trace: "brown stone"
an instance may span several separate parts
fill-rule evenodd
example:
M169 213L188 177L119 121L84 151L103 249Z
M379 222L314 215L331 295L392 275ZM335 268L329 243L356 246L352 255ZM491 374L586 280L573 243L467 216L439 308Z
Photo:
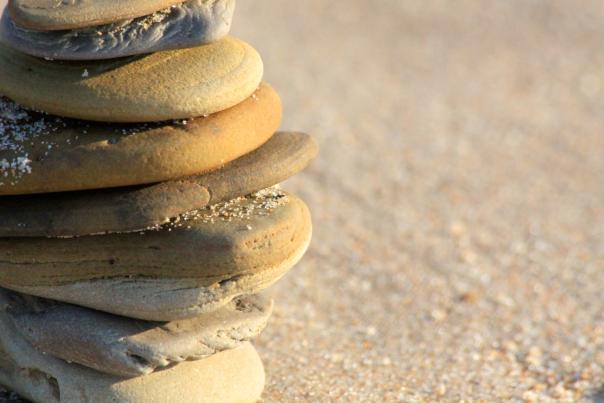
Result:
M97 124L83 121L63 120L48 116L27 112L10 102L0 102L0 146L0 195L12 195L106 188L144 184L176 179L213 170L258 148L272 136L280 124L282 111L279 97L269 85L263 83L254 94L239 105L218 113L181 122L168 122L153 124L131 125Z
M279 183L301 171L316 156L318 149L312 138L306 134L282 132L276 134L258 149L226 165L221 169L175 181L164 182L150 186L23 196L6 196L0 198L0 237L69 237L96 234L137 231L163 223L185 212L252 193Z

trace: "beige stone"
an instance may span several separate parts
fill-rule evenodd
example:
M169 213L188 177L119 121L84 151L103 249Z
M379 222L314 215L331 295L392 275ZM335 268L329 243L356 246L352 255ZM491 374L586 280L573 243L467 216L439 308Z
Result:
M257 295L240 297L216 311L189 319L162 323L145 321L100 312L95 310L13 293L7 290L0 291L11 299L7 311L22 336L38 351L109 374L124 377L135 377L149 374L181 362L203 359L222 351L235 348L259 335L266 326L272 310L272 301Z
M124 188L96 191L72 192L0 198L0 237L66 237L142 230L150 226L157 225L188 211L249 194L276 184L298 173L317 155L318 147L311 137L302 133L281 132L276 134L258 149L226 165L221 169L175 181L170 181L144 187Z
M253 346L247 343L239 348L222 352L200 361L184 362L165 370L140 377L126 379L101 373L76 364L72 364L37 351L19 335L18 331L4 312L0 312L0 324L2 328L0 335L0 383L35 403L213 403L233 403L256 402L261 396L265 381L264 369L261 360Z
M256 51L246 43L233 37L227 37L214 43L187 49L164 51L151 54L104 61L74 62L50 61L29 56L5 46L0 46L0 93L29 108L60 116L97 121L114 122L146 122L188 118L211 114L231 107L243 101L256 90L261 81L263 70L262 60Z
M215 169L261 146L272 136L280 124L282 112L279 96L269 85L263 83L253 95L238 105L205 118L201 117L178 123L172 122L132 125L95 124L90 122L62 120L26 111L5 99L0 105L0 195L11 195L105 188L151 183L184 177Z
M297 251L295 255L276 266L259 272L236 276L208 286L200 286L196 279L147 279L143 278L129 279L125 278L84 281L62 285L46 286L13 286L15 290L28 294L53 299L123 316L153 321L175 321L193 318L219 309L238 296L257 293L271 286L281 279L303 256L308 246L309 239Z
M28 28L41 31L48 30L64 30L101 25L125 19L138 17L150 14L182 2L182 0L122 0L116 1L108 0L9 0L9 8L11 17L21 25Z

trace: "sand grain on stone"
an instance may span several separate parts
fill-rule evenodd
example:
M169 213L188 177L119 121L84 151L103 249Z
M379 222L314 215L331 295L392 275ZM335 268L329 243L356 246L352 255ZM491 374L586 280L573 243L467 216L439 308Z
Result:
M305 203L295 196L273 188L181 215L167 223L140 233L115 234L63 239L57 238L0 238L0 282L8 288L12 286L49 286L112 278L142 278L197 279L199 285L207 286L235 276L268 270L293 256L307 240L311 231L311 217Z
M40 238L0 238L0 285L27 294L53 299L129 317L158 321L168 321L188 318L220 308L238 296L258 292L274 284L296 264L307 250L312 232L311 217L306 205L297 197L277 189L268 189L254 194L185 214L161 226L139 233L117 234L62 239Z

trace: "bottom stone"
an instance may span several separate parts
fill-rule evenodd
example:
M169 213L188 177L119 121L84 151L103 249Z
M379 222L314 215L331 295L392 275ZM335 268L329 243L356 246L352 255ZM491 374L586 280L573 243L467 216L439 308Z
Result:
M8 321L3 317L1 321L2 329L0 336L0 384L35 402L44 403L57 403L61 402L74 403L134 403L143 402L148 403L255 402L261 397L265 379L263 365L254 347L249 342L236 349L222 352L201 361L185 362L168 369L145 376L131 379L123 379L103 374L75 364L71 364L39 353L24 340L18 337Z

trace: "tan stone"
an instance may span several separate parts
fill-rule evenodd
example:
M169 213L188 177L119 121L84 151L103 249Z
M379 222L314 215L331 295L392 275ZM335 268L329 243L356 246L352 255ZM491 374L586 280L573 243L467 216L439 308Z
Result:
M0 237L66 237L142 230L151 226L161 224L183 213L215 203L246 195L279 183L305 168L318 152L317 144L307 134L282 132L276 134L258 149L226 165L221 169L175 181L170 181L143 187L112 189L98 191L72 192L0 198Z
M217 168L261 146L273 135L280 123L282 111L279 97L269 85L263 83L254 94L243 102L227 110L209 116L187 120L186 124L170 122L157 124L127 125L106 125L80 121L58 120L38 114L26 113L11 103L0 102L0 121L3 125L0 138L0 195L13 195L103 188L143 184L181 178Z
M68 239L30 238L0 238L0 285L24 293L71 303L117 314L149 320L174 320L190 317L217 309L240 295L257 292L273 284L299 261L308 246L311 235L310 213L304 203L294 196L275 189L270 189L251 196L212 206L198 212L187 213L168 225L141 233L90 236Z
M303 256L309 245L310 236L291 257L277 265L254 273L240 275L206 286L200 286L196 279L177 279L161 278L153 279L139 278L131 279L125 278L92 280L53 286L13 286L14 290L27 294L53 299L123 316L145 320L162 322L188 319L218 310L238 296L257 293L271 286L281 279Z
M135 277L154 278L198 278L200 284L209 285L222 280L277 264L290 256L307 237L310 221L308 210L304 203L296 197L279 190L270 189L265 192L209 208L180 217L176 222L140 233L102 235L65 239L35 238L0 238L0 282L9 285L56 285L105 278Z
M34 30L63 30L107 24L115 21L147 15L182 2L182 0L121 0L117 1L111 0L70 0L66 1L48 0L9 0L9 7L11 17L21 25Z
M158 52L147 55L102 61L76 62L66 62L50 61L29 56L5 46L0 45L0 93L29 108L60 116L97 121L116 122L146 122L188 118L210 114L227 109L243 101L255 91L262 79L263 67L261 58L251 46L233 37L227 37L214 43L187 49Z

